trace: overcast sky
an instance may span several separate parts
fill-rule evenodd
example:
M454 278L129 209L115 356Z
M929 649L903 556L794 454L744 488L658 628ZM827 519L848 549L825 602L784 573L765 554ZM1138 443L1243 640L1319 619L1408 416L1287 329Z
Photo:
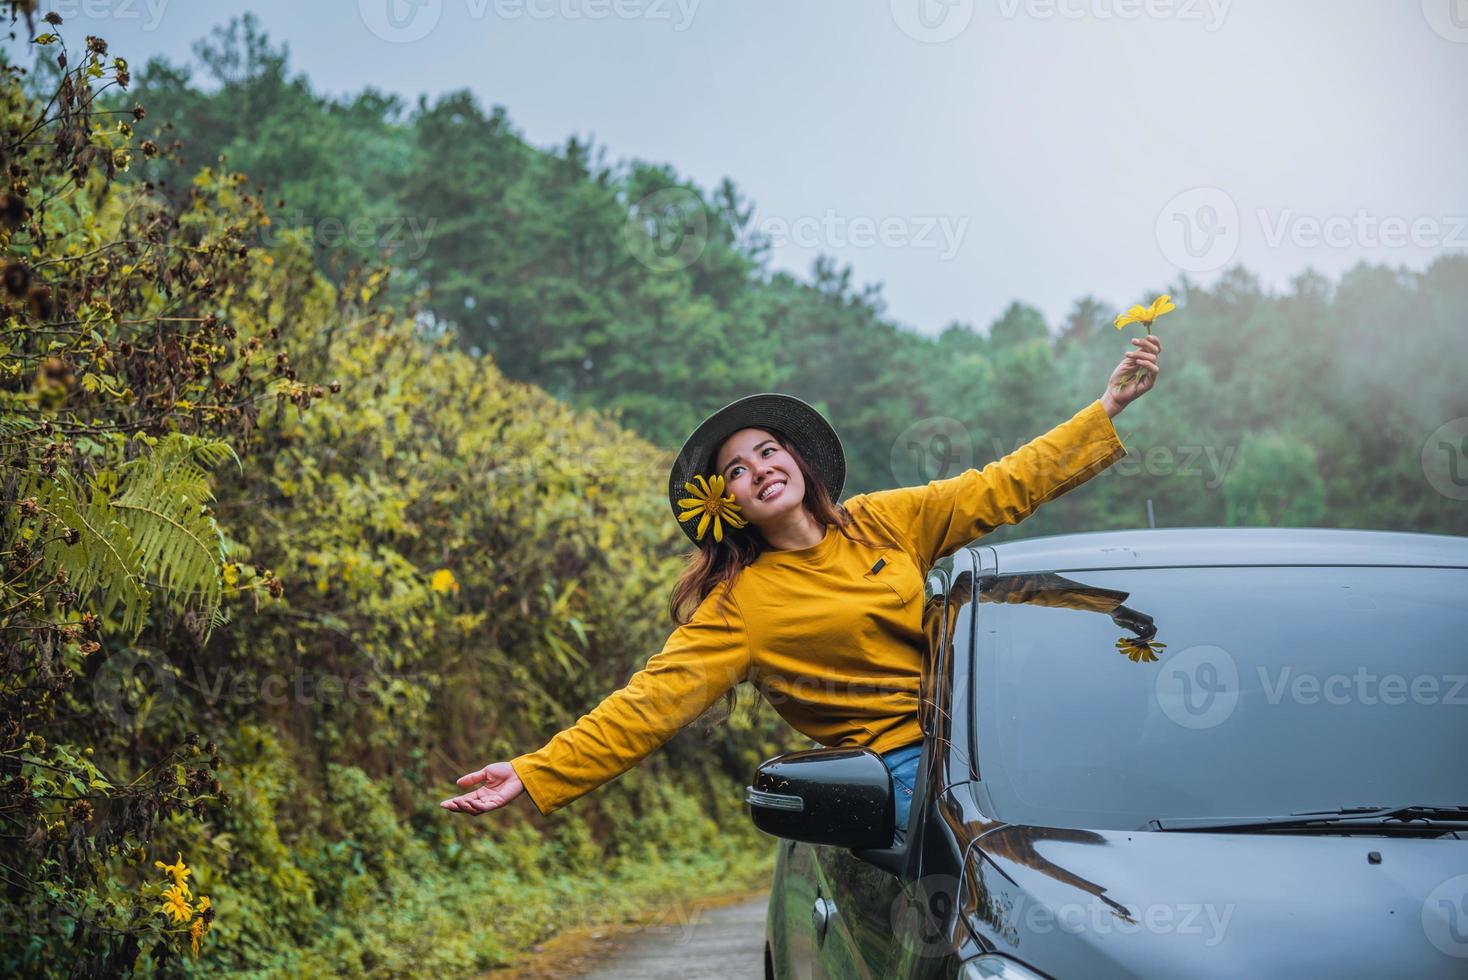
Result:
M608 158L666 162L706 190L729 176L758 209L751 224L776 241L773 264L804 276L822 251L852 265L857 283L882 282L891 318L926 334L959 320L983 330L1013 298L1038 306L1053 326L1083 294L1123 306L1164 290L1185 270L1206 285L1229 263L1242 263L1275 290L1310 265L1333 278L1361 259L1421 270L1443 251L1468 249L1468 0L554 0L255 0L245 3L168 0L41 0L66 18L66 36L97 32L137 67L155 53L190 61L192 42L236 13L252 9L319 91L346 95L370 84L411 97L469 87L488 105L502 104L530 142L547 147L578 133L608 147Z

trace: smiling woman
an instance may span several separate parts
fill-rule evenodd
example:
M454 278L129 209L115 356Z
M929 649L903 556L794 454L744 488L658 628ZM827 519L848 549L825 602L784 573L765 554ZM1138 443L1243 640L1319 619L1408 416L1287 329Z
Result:
M525 791L546 815L630 769L742 682L750 682L792 727L825 746L863 746L883 755L922 741L917 707L925 641L922 629L922 583L933 563L999 526L1020 522L1043 503L1082 484L1127 454L1110 419L1156 383L1158 343L1150 334L1114 370L1105 392L1070 418L996 462L926 485L860 494L837 504L847 473L841 442L826 418L799 398L772 392L737 399L707 418L687 439L669 474L669 507L695 549L673 590L669 612L678 626L666 643L629 682L538 750L467 774L457 781L468 792L440 803L445 808L475 815L503 806Z

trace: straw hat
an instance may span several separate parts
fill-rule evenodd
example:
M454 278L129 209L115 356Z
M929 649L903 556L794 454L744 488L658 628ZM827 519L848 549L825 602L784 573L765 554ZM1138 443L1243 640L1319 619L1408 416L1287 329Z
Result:
M845 481L846 467L843 445L830 423L809 404L793 396L770 392L747 396L722 407L699 424L685 442L672 467L669 478L669 502L674 515L686 535L697 545L709 519L694 520L692 514L716 514L724 522L740 528L747 522L714 504L702 507L702 500L733 499L725 493L723 478L714 473L714 453L729 435L744 428L775 429L789 439L824 483L833 501L838 500ZM720 520L715 520L716 537ZM691 502L680 507L680 500Z

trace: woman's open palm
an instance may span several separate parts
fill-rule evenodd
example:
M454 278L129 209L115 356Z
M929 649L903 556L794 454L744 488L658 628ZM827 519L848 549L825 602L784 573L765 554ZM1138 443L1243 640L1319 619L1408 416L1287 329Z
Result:
M451 810L477 815L506 805L523 792L523 785L512 766L507 762L489 764L480 770L466 774L458 778L457 785L464 789L483 783L470 792L441 802L440 806Z

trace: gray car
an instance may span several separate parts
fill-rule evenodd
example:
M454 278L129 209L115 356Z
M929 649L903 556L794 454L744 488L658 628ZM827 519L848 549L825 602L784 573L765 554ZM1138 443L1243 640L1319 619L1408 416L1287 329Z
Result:
M784 755L761 766L748 795L755 823L781 839L767 923L766 974L772 977L1151 978L1468 978L1468 537L1327 529L1199 528L1073 534L962 548L929 573L924 616L931 647L923 692L924 746L906 841L893 847L891 780L881 760L866 748L820 749Z

